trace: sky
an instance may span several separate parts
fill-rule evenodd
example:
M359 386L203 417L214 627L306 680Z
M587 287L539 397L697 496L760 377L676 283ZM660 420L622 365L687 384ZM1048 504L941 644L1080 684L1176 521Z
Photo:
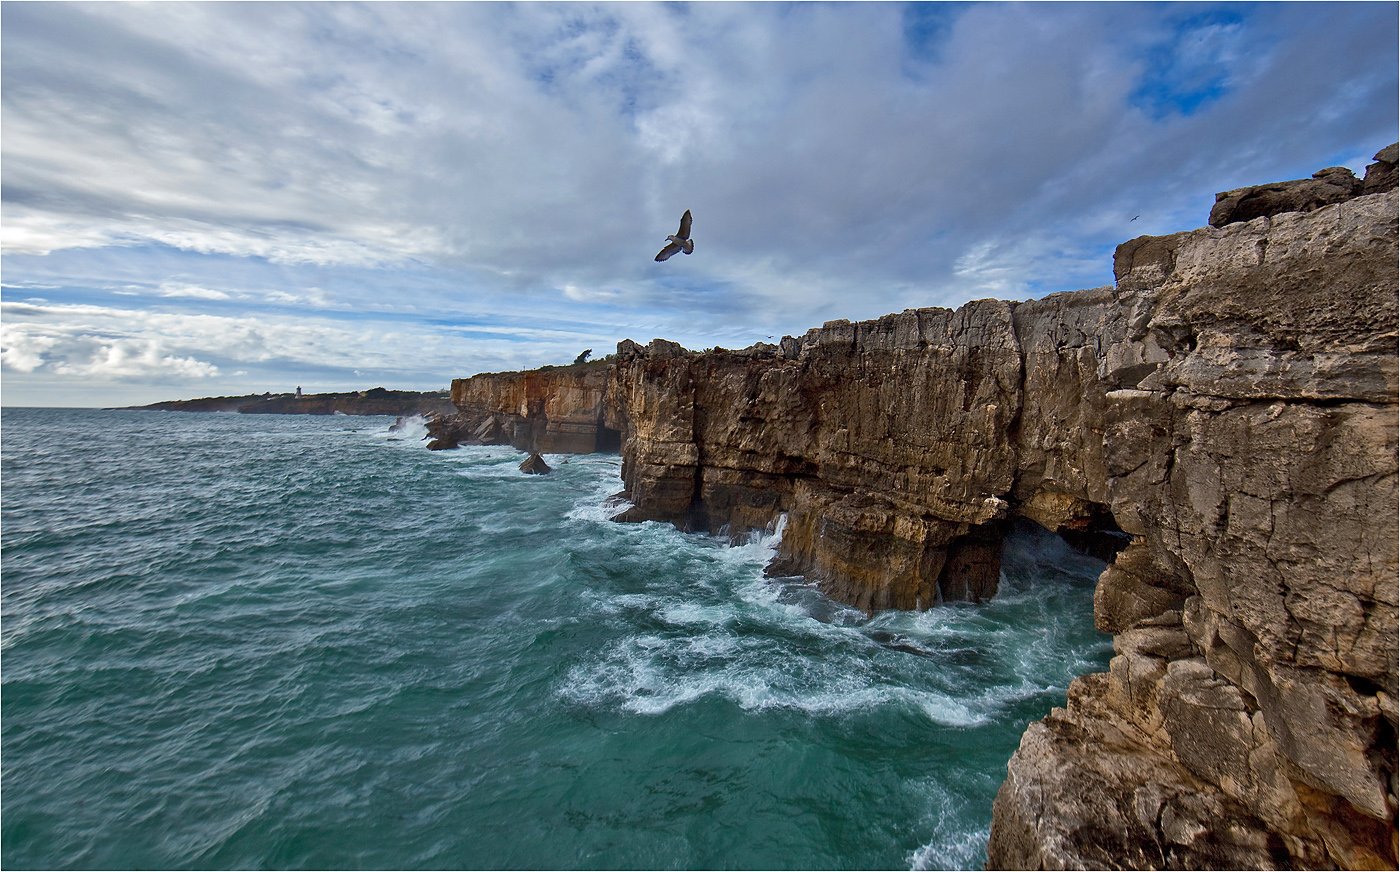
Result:
M116 406L183 398L294 390L445 389L453 377L571 362L585 348L602 357L622 339L668 338L691 348L738 348L843 319L991 297L1015 300L1112 283L1112 250L1126 239L1203 227L1216 192L1346 166L1358 172L1397 135L1397 4L766 3L2 3L0 13L0 403L9 406ZM653 261L686 208L693 212L694 254Z

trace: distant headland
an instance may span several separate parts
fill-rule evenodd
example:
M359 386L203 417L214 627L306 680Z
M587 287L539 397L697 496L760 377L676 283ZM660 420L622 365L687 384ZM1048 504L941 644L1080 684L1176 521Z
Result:
M290 393L269 393L166 401L142 406L122 407L126 410L200 412L234 412L246 414L383 415L447 414L455 411L447 391L420 392L393 390L376 387L367 390L338 393L304 394L300 388Z

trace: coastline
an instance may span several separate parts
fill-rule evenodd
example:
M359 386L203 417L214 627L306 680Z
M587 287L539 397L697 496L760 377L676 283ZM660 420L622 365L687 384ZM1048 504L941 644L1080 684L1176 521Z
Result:
M1024 517L1063 535L1118 540L1095 594L1095 620L1116 642L1110 670L1075 681L1066 707L1028 728L996 803L989 852L991 866L1393 867L1396 855L1396 233L1395 146L1360 180L1319 200L1316 183L1340 178L1334 167L1306 180L1222 193L1208 228L1126 242L1114 254L1115 287L1057 294L1031 302L975 301L956 310L918 309L862 323L836 321L774 345L692 352L668 341L622 342L607 371L498 373L453 380L454 415L429 426L439 449L466 442L584 451L620 440L628 521L657 520L737 538L787 516L787 528L770 572L805 575L831 596L870 612L985 599L995 593L998 547L1010 518Z
M362 391L313 394L290 393L211 397L186 400L165 401L146 405L119 408L128 411L227 412L244 414L381 415L404 416L446 414L453 410L446 391L422 392L390 390L380 387Z

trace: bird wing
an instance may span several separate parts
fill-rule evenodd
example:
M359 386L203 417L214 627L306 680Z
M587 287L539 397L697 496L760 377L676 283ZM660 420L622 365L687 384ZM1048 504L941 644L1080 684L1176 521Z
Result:
M694 242L690 238L683 241L683 252L688 255L693 253L694 249Z
M691 228L692 220L690 210L687 209L681 217L679 229L677 236L682 239L688 239L691 234Z
M660 262L665 261L675 254L681 251L683 247L680 243L673 242L664 247L655 257L655 261Z

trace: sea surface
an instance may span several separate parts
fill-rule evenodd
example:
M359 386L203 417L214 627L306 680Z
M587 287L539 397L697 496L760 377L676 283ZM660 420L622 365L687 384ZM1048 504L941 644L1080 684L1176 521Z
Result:
M658 523L614 524L605 500L620 488L618 456L545 456L556 472L538 478L517 472L522 455L504 446L426 452L421 424L391 433L392 419L6 408L0 416L0 561L0 866L22 868L562 869L722 869L981 868L994 796L1025 725L1061 703L1071 678L1107 667L1111 640L1092 628L1092 584L1103 565L1028 527L1007 541L1001 593L990 603L866 617L795 579L765 579L762 571L782 530L739 546Z

